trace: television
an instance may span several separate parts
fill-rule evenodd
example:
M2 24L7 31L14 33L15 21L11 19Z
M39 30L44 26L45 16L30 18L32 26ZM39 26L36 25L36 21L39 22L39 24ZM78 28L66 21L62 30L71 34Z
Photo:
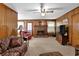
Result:
M65 29L65 25L60 25L60 34L63 35L65 34L66 30Z

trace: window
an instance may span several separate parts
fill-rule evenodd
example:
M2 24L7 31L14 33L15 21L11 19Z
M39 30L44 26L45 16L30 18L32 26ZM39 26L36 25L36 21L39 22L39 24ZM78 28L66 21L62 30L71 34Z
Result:
M48 28L47 30L49 34L50 33L52 32L55 33L55 22L53 21L49 21L47 22Z
M18 29L19 29L21 28L19 27L24 28L24 22L22 21L18 21Z
M18 33L18 37L19 35L20 30L23 30L24 28L24 22L22 21L18 21L18 25L17 23L18 27L17 26L18 30L17 29Z
M28 32L32 32L32 23L27 23L27 28Z

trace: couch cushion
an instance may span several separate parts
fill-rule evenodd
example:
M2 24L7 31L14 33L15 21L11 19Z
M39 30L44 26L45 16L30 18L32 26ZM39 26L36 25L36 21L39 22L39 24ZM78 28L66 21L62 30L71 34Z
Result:
M7 50L7 49L9 45L10 39L8 38L6 39L2 39L0 42L0 50L4 51Z
M10 39L9 48L12 48L17 47L22 45L22 40L17 38L18 37L13 37Z
M2 52L2 50L0 46L0 55Z

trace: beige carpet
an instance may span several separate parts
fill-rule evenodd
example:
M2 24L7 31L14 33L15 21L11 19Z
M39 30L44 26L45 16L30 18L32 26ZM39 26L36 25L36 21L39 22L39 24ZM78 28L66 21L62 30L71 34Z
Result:
M58 51L59 52L63 55L66 56L74 56L75 54L75 49L71 46L63 46L58 43L54 37L49 37L47 38L32 38L32 40L30 40L29 45L28 51L27 51L25 55L28 56L38 56L43 53L52 52Z

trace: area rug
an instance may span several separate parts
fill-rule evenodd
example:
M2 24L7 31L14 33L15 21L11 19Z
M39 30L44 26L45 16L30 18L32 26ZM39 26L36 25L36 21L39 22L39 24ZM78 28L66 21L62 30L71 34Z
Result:
M38 56L64 56L59 52L46 52L48 53L43 53Z

